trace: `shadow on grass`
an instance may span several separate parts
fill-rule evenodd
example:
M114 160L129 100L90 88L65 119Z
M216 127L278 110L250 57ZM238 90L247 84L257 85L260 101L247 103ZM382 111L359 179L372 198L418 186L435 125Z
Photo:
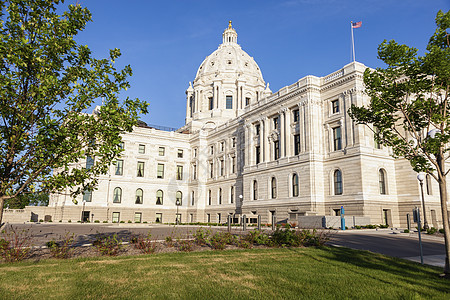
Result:
M322 252L317 252L317 257L307 256L317 260L323 259L336 261L336 266L349 272L353 272L363 276L369 277L386 284L393 284L405 288L397 282L414 285L419 282L424 287L446 293L450 293L450 281L437 276L443 271L439 268L430 266L423 266L419 264L398 258L390 257L364 250L355 250L343 247L321 247ZM364 269L380 270L380 276L367 274ZM372 272L370 274L378 274Z

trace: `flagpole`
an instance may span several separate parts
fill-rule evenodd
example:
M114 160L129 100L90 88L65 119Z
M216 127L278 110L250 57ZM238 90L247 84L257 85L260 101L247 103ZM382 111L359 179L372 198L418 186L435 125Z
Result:
M355 51L354 42L353 27L353 23L351 20L351 30L352 46L352 50L353 62L355 62Z

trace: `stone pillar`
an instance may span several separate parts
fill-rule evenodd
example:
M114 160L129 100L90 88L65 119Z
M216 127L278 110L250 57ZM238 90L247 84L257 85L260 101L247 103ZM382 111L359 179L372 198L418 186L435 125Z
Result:
M292 156L293 152L292 148L293 146L293 138L292 134L291 125L292 111L288 109L286 109L285 114L285 125L286 123L285 130L285 135L286 151L285 156L288 157Z
M285 132L286 132L285 127L285 113L286 109L284 108L280 111L279 112L279 144L280 158L283 157L285 157L285 150L286 146L285 141L286 141Z
M264 136L262 141L264 145L264 157L263 161L267 162L270 161L270 145L269 136L270 130L269 121L267 117L264 117L263 121L264 123Z

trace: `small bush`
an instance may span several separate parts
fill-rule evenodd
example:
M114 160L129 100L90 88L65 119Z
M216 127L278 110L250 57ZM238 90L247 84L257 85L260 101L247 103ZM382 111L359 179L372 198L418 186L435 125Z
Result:
M225 233L220 232L216 232L215 234L211 236L210 241L211 247L216 250L224 250L226 246L227 242L227 237Z
M94 223L100 223L100 221L99 220L95 220Z
M108 223L108 221L104 220L103 223Z
M120 223L124 223L126 222L122 220L121 222L120 220Z
M62 221L63 220L59 220L60 224Z
M149 222L145 221L142 223L146 224Z
M236 243L239 248L243 248L247 249L252 248L252 244L248 241L243 238L239 238Z
M74 234L71 234L67 233L63 239L62 240L62 241L57 242L53 240L48 242L46 244L50 251L51 255L55 258L59 258L63 259L68 258L71 256L73 248L72 250L71 246L73 245L74 239Z
M40 219L39 222L44 222L44 220L42 219Z
M130 220L128 220L127 223L132 223L132 221Z
M166 244L168 247L172 247L174 246L174 242L172 236L166 236L165 240Z
M266 234L263 232L255 229L247 233L244 237L245 240L252 244L263 245L267 245L269 242L270 238L268 234Z
M430 234L431 235L436 233L437 231L438 230L434 227L430 227L432 228L427 229L427 234Z
M134 243L135 247L145 254L150 254L155 252L157 246L156 242L151 240L151 236L152 236L149 232L148 234L145 238L143 235L139 235L135 237L132 238L131 242Z
M410 232L407 228L406 230L405 228L404 233L409 233Z
M69 223L73 222L69 219L68 222Z
M11 226L8 231L2 230L2 237L0 240L0 255L5 261L9 262L13 262L20 261L26 258L29 254L31 250L31 245L32 237L29 233L29 230L21 230L19 231L15 230L13 226Z
M439 228L439 233L443 234L444 233L444 229L442 227L440 230Z
M198 245L205 245L207 244L210 233L211 233L210 230L204 230L203 228L199 228L194 234L194 242Z
M96 239L93 243L97 250L101 255L116 256L120 251L122 247L121 240L117 238L119 237L115 234L111 236L101 236Z
M375 225L370 224L368 225L363 226L364 228L369 229L374 229L378 227Z
M193 249L193 242L189 240L181 240L179 241L178 242L178 249L181 251L187 252L191 252Z
M361 226L355 225L355 229L361 229Z
M388 224L382 225L384 224L380 224L379 227L380 228L387 228L390 226Z

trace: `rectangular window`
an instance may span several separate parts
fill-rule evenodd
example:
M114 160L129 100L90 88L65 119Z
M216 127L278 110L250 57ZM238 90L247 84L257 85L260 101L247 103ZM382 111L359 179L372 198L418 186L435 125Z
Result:
M255 127L255 132L256 136L259 136L260 134L260 124L256 124Z
M232 140L232 148L235 148L236 144L236 138L233 137Z
M276 160L280 158L280 152L279 145L279 141L274 141L274 160Z
M294 154L297 155L300 153L300 136L301 135L297 134L295 135L294 136Z
M139 144L139 146L138 150L139 154L145 154L145 145L141 144Z
M213 162L211 162L209 163L210 173L210 178L213 178L214 173L213 170Z
M178 180L182 180L183 178L183 166L177 165L177 170L176 179Z
M226 96L226 109L232 109L232 96Z
M210 223L211 221L210 214L207 214L207 222Z
M295 123L299 121L299 110L297 109L295 110L293 110L293 122Z
M260 146L256 146L255 148L256 164L259 164L260 162Z
M332 104L332 110L333 114L336 113L338 113L340 111L339 108L339 100L335 100L331 102Z
M192 175L193 180L196 180L197 178L197 168L195 163L193 166L193 177Z
M159 156L164 156L165 154L165 148L163 147L159 147Z
M123 175L123 160L117 160L116 162L115 175Z
M251 98L247 97L245 99L245 104L247 107L250 103L250 99Z
M137 177L144 177L144 162L138 162L137 165Z
M341 140L341 127L335 127L337 128L333 128L333 133L334 147L334 151L340 150L342 149Z
M210 154L213 155L214 153L214 146L210 146Z
M231 164L232 172L234 175L235 171L235 160L236 160L234 156L232 156L231 159Z
M93 167L95 161L93 157L89 156L87 156L86 159L86 169L89 169Z
M112 215L112 222L115 223L119 223L120 219L120 212L113 212Z
M224 174L224 160L222 159L220 159L220 176L223 176Z
M136 212L134 218L134 222L137 223L141 223L142 219L142 213Z
M164 178L164 164L158 164L157 167L157 178L162 178L160 179Z
M92 192L87 190L86 189L83 193L83 202L91 202L92 200Z
M162 223L162 213L156 213L156 220L155 218L156 223Z
M182 149L178 149L177 156L179 158L183 158L183 150Z
M223 153L224 150L224 142L220 142L220 148Z
M230 192L230 203L232 203L233 205L234 201L234 188L232 185Z
M194 149L194 157L197 157L197 149Z
M274 117L273 120L273 129L276 130L278 129L279 125L279 119L278 117Z
M214 102L213 97L209 97L208 100L209 98L209 110L213 110L214 106Z

